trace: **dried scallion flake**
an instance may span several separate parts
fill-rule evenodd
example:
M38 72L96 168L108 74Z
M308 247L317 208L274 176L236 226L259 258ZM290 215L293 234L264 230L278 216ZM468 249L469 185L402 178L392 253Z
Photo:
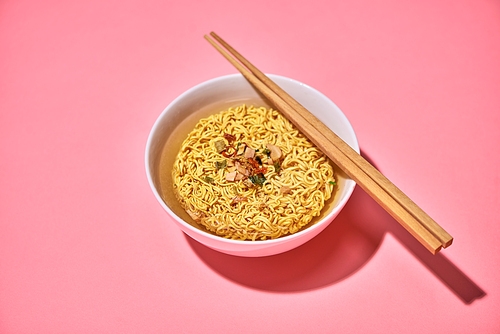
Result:
M224 140L219 140L214 142L214 145L218 153L219 153L223 152L226 148L226 144L225 144Z
M262 153L267 155L269 157L271 152L268 148L264 148L266 149L263 149Z
M273 165L275 169L276 173L279 173L281 169L281 165L280 165L279 161L276 161Z
M222 160L224 161L216 161L215 163L215 167L217 170L221 169L225 169L227 166L227 160Z
M202 179L207 183L212 184L214 183L214 179L212 177L208 176L204 176Z
M262 187L266 180L265 176L261 173L254 175L249 177L250 180L253 184L258 185Z
M336 183L332 181L329 181L330 184L335 185L336 185Z

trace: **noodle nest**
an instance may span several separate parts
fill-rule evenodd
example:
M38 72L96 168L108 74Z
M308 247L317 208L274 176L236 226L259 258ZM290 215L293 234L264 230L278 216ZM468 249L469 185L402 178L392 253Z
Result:
M190 216L209 231L222 237L240 240L265 240L295 233L311 222L314 217L319 215L327 200L332 197L335 187L334 171L328 158L311 142L302 134L277 110L243 105L213 115L199 121L193 130L184 141L174 163L173 170L174 193L182 206ZM249 161L257 166L260 179L254 179L247 175L238 180L227 180L233 163L244 165L244 160L248 168L253 168ZM256 151L254 159L244 159L242 154L228 148L236 148L244 145ZM274 146L281 151L282 156L274 161L269 158L269 151L265 148ZM223 143L227 150L221 153L217 145ZM259 160L259 165L255 164L255 160ZM253 185L254 180L261 181Z

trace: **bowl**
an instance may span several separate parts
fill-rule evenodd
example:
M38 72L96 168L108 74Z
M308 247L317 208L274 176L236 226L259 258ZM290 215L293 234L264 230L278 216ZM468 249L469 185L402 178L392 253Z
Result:
M147 140L145 156L146 171L148 180L155 197L174 223L185 233L197 241L215 250L232 255L254 257L274 255L291 250L307 242L324 230L340 212L350 197L356 184L334 165L337 187L336 193L327 203L320 216L296 233L269 240L248 241L227 239L209 232L192 220L179 204L172 191L173 187L171 172L174 161L182 143L189 133L200 119L221 111L244 104L256 106L273 107L271 103L264 97L240 74L219 77L202 83L186 91L166 107L154 124ZM311 87L295 80L275 75L268 76L359 153L359 147L355 133L347 118L337 106L323 94Z

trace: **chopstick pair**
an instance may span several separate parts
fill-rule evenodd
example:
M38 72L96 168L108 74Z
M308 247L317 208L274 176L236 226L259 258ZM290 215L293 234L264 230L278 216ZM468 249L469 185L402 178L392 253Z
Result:
M289 120L340 168L351 178L423 245L432 253L436 253L452 244L453 238L440 226L398 188L360 155L325 125L253 65L215 33L209 33L219 44L207 35L203 36L258 90Z

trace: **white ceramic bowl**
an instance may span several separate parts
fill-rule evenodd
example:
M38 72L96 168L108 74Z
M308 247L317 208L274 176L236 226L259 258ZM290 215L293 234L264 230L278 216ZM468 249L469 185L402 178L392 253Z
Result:
M271 240L251 241L230 240L207 232L191 219L180 206L172 192L172 182L171 171L175 157L182 142L200 119L220 111L245 104L249 105L271 107L270 103L253 88L243 76L236 74L216 78L200 84L188 90L173 101L161 114L153 126L147 142L145 159L147 176L152 190L158 201L173 220L184 232L197 241L211 248L228 254L254 257L272 255L290 250L307 242L327 227L340 212L350 197L355 187L355 182L347 177L343 172L335 168L338 189L336 195L324 209L321 216L314 223L294 234ZM320 92L300 82L280 76L269 75L269 77L330 128L359 153L359 146L353 129L346 117L336 105Z

